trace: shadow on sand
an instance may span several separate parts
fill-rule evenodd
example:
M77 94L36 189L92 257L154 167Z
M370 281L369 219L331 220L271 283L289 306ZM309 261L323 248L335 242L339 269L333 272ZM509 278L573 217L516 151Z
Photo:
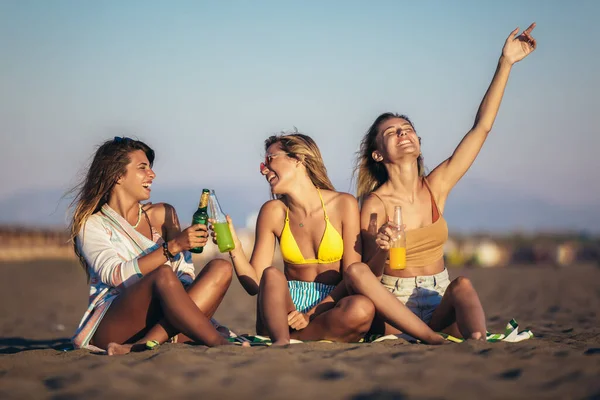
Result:
M31 350L52 349L61 351L62 350L72 350L73 347L69 338L61 338L42 340L36 340L19 337L8 337L6 338L0 338L0 354L13 354Z

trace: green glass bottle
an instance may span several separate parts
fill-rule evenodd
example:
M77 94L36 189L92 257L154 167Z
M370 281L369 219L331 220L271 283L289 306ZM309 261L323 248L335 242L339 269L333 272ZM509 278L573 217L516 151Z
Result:
M208 205L210 193L210 189L203 189L199 205L197 211L193 214L192 221L192 225L199 224L207 225L208 221ZM197 247L189 250L193 253L197 253L198 254L203 252L203 247Z

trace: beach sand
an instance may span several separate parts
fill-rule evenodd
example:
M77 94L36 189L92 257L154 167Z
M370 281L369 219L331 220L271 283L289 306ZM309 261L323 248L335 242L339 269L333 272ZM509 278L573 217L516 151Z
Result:
M497 399L546 398L600 399L600 267L582 265L559 269L547 266L449 270L452 278L462 274L472 280L483 302L490 331L502 332L507 321L514 316L522 328L532 329L536 338L518 343L467 342L436 347L409 343L399 340L370 344L303 343L281 348L254 347L246 348L235 347L211 348L181 344L163 345L157 350L117 357L93 354L85 350L63 351L86 306L87 290L84 273L75 261L0 263L0 398L48 398L57 399L88 398L293 399L391 399L474 398ZM247 296L235 279L216 317L219 321L240 333L254 333L255 298Z

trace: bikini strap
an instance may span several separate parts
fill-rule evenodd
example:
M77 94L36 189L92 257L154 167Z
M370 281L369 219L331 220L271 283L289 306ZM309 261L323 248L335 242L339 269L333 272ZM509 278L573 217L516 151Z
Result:
M153 238L155 233L160 235L160 233L153 227L151 223L148 215L145 209L142 206L142 213L143 213L148 224L150 228L151 233Z
M142 206L142 213L143 213L148 224L151 230L152 232L153 230L153 228L151 224L148 216L146 212Z
M430 195L433 205L435 208L438 215L438 216L442 216L442 214L439 209L436 201L432 191L426 178L424 177L423 176L423 180L430 194Z
M385 203L381 198L381 197L374 192L371 192L371 195L373 195L379 199L383 205L385 214L385 220L388 221L388 217L387 210Z
M319 188L316 188L318 192L322 205L322 206L324 213L326 222L327 221L329 220L325 206L324 201L323 199L320 191Z
M288 222L289 224L289 207L286 206L286 213L285 222Z

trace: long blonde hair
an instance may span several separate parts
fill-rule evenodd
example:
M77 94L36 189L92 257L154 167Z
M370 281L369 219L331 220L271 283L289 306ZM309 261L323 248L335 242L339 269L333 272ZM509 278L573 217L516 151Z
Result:
M155 156L154 151L143 142L125 137L116 137L99 146L87 171L85 178L76 186L67 192L67 194L75 193L75 197L70 206L74 211L69 228L71 240L73 244L75 253L86 273L88 280L90 276L83 256L80 252L76 241L88 218L101 209L103 205L107 203L112 190L117 181L125 174L127 165L131 162L129 154L134 151L139 150L144 151L152 167Z
M276 143L280 144L282 150L286 153L288 157L295 159L303 163L306 168L309 177L314 186L320 189L335 191L335 189L329 178L319 149L313 139L306 135L294 131L293 133L286 133L271 136L265 140L265 152L272 145ZM278 195L277 198L282 198L284 195Z
M386 182L389 178L387 171L383 163L375 161L372 156L373 152L378 149L377 142L377 138L380 125L387 120L394 118L400 118L406 120L414 130L414 124L407 116L390 112L384 113L377 117L363 138L360 145L360 149L357 153L357 157L354 172L356 178L357 194L357 199L362 200L366 196L377 189ZM419 155L417 159L419 176L425 176L425 169L422 155ZM419 138L419 144L422 139Z

